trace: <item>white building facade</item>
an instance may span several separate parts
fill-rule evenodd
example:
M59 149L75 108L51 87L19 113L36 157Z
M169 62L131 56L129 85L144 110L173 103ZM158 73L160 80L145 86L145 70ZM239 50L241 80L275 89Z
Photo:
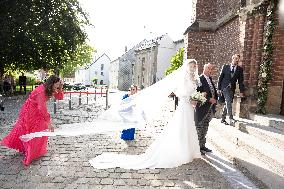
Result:
M109 73L109 88L112 89L118 89L118 85L119 77L118 79L119 69L119 58L118 58L115 60L110 62Z
M75 75L75 83L82 83L85 85L109 85L109 73L110 59L105 53L98 58L92 63L86 66L80 68L76 70Z

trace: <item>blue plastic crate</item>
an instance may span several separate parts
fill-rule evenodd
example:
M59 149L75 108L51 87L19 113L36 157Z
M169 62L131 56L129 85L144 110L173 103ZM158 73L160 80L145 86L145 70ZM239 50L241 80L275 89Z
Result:
M134 138L135 132L135 128L131 128L129 129L123 130L121 134L121 139L126 140L133 140Z

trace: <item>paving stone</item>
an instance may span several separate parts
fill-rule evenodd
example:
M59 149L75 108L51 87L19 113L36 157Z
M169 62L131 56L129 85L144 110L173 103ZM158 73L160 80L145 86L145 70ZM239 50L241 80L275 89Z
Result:
M121 178L128 179L132 178L132 174L130 173L122 173L120 177Z
M122 186L126 185L125 181L122 179L117 179L119 180L114 180L114 181L113 185L116 186Z
M109 173L105 171L105 172L98 173L97 176L99 178L107 178L109 175Z
M114 183L113 179L109 178L105 178L101 179L101 182L99 182L103 185L112 185Z
M151 185L155 187L159 187L163 185L163 182L160 180L152 180L151 183Z

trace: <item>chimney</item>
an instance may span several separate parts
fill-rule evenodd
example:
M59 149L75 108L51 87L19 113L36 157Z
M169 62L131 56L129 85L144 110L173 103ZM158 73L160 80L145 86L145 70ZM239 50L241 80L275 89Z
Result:
M127 46L125 46L125 52L127 52Z

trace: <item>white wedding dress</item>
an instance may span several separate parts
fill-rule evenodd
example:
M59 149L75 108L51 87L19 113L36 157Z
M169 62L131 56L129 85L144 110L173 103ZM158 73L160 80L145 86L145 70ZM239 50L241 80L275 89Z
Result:
M173 116L158 137L143 154L137 155L132 155L109 153L104 153L89 161L94 168L100 169L113 168L118 167L128 169L160 168L173 168L189 162L196 158L201 158L200 150L197 133L194 121L194 110L192 106L189 102L190 95L195 92L197 85L190 80L189 74L184 74L184 77L175 93L179 98L179 104Z

